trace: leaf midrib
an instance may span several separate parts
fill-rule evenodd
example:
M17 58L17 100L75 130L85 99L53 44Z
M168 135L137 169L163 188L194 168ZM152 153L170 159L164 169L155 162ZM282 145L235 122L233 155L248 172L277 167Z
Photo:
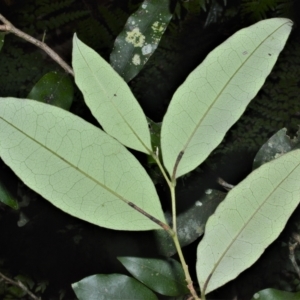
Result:
M278 30L283 26L287 26L286 25L289 21L286 22L279 27L278 27L263 40L246 59L234 73L228 80L227 82L217 95L210 105L209 104L208 108L200 119L198 123L196 124L195 128L192 132L190 137L188 138L181 151L179 152L185 152L187 148L193 137L205 119L211 108L215 105L219 98L235 76L239 71L246 63L249 59L251 59L256 52L265 41Z
M90 71L93 75L94 78L105 94L107 99L112 103L115 109L118 114L129 128L140 143L145 149L150 156L153 152L147 147L139 136L129 123L127 121L113 100L107 92L102 83L95 74L93 70L90 66L90 65L81 51L81 50L77 42L77 38L76 37L77 48L81 55L83 60L84 60ZM93 109L91 109L92 114L98 119L98 116L95 116L93 112ZM119 76L117 73L115 74L118 76ZM75 73L75 77L76 79L76 75Z
M53 155L60 159L66 163L71 167L79 172L94 182L98 185L105 189L112 194L127 204L130 202L123 197L119 194L114 191L107 186L103 184L99 181L84 171L79 168L59 154L46 146L37 140L30 136L30 135L23 131L13 124L5 119L1 116L0 117L1 119L16 130L32 141L37 144L42 148L43 148L48 151Z
M207 283L207 288L209 282L213 276L213 274L225 256L227 252L231 249L231 246L235 243L237 239L242 233L247 226L252 220L260 210L262 206L266 204L271 197L278 189L287 178L298 168L300 163L299 163L279 182L276 186L269 194L266 198L257 208L251 215L249 215L248 221L244 224L234 237L232 240L225 249L225 250L218 260L215 262L214 267L207 278L209 278L209 280ZM224 201L226 200L225 198Z

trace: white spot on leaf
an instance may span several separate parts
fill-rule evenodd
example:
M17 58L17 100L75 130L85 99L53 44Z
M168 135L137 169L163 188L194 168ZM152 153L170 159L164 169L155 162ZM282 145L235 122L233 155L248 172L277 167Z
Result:
M165 28L165 26L166 24L162 22L157 21L156 22L155 21L151 27L152 29L155 33L161 33Z
M150 44L147 45L142 48L142 54L145 55L150 54L152 51L152 45Z
M124 39L129 43L130 43L134 45L134 47L142 47L144 45L145 41L145 36L140 32L139 28L135 28L131 31L125 33L127 33L127 37Z
M135 65L140 65L141 63L140 55L136 54L135 54L132 59L132 63Z

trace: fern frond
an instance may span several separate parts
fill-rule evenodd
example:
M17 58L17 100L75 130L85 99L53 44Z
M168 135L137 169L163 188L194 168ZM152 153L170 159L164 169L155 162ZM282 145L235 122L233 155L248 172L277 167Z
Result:
M122 10L118 8L114 9L113 11L103 5L99 5L98 7L98 11L101 17L102 22L107 26L107 28L115 38L120 32L123 28L125 23L129 16L129 15Z
M66 13L57 15L50 18L42 23L40 23L44 25L44 30L51 30L62 27L63 26L67 24L76 20L78 20L88 15L88 12L86 11L73 11Z
M68 0L58 1L44 0L40 0L36 3L38 6L38 7L35 12L36 15L47 15L49 14L58 12L58 11L70 6L75 0Z
M273 14L278 17L287 15L293 3L293 0L242 0L241 7L241 13L242 17L245 17L245 15L249 15L252 20L256 21L267 18L269 14Z
M114 41L113 37L106 28L106 27L102 25L96 20L92 18L88 18L90 19L85 19L80 21L77 26L77 31L78 35L82 40L87 42L89 46L98 51L101 49L108 48L110 49L112 46Z
M278 0L242 0L242 4L241 9L242 15L250 14L253 19L258 20L266 18L266 13L270 10L275 10Z

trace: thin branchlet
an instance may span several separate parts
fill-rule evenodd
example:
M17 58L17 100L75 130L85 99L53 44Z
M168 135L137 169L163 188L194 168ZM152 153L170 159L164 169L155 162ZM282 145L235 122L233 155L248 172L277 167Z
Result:
M172 181L175 181L176 177L176 173L179 163L182 158L184 154L184 151L180 151L180 153L179 153L175 162L175 163L172 176Z
M145 216L155 223L157 224L165 230L168 231L172 230L171 229L168 225L162 222L149 214L143 210L139 207L135 205L135 204L131 202L127 202L127 204Z

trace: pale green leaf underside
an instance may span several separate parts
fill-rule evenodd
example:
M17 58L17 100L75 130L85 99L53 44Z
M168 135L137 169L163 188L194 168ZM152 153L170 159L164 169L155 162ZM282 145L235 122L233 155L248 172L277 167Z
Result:
M151 143L150 134L147 121L143 111L126 83L106 61L93 50L79 40L75 34L73 40L73 59L72 64L74 69L76 85L77 84L84 96L85 101L94 116L106 132L117 139L123 144L128 147L145 153L150 154L151 150Z
M174 95L163 121L161 136L161 141L163 160L168 172L172 174L178 156L182 151L184 154L177 168L176 177L186 174L202 163L217 145L221 142L229 128L239 119L249 102L258 92L274 65L280 52L283 48L293 25L290 20L276 18L262 21L239 31L211 52L199 67L195 69L178 89Z
M212 291L233 279L239 274L253 264L260 256L268 245L274 241L283 229L288 219L299 203L300 197L300 150L295 150L276 159L270 162L265 164L253 172L243 181L232 190L228 194L224 201L220 204L215 213L209 219L207 223L204 237L198 246L197 255L197 274L199 283L202 289L207 279L211 275L206 291L206 293Z
M32 100L9 98L0 98L0 154L5 163L31 188L62 210L74 216L100 226L113 229L124 230L147 230L161 228L128 205L123 201L130 201L158 219L164 221L164 217L156 191L150 178L136 159L126 148L113 138L94 126L80 118L61 109Z

